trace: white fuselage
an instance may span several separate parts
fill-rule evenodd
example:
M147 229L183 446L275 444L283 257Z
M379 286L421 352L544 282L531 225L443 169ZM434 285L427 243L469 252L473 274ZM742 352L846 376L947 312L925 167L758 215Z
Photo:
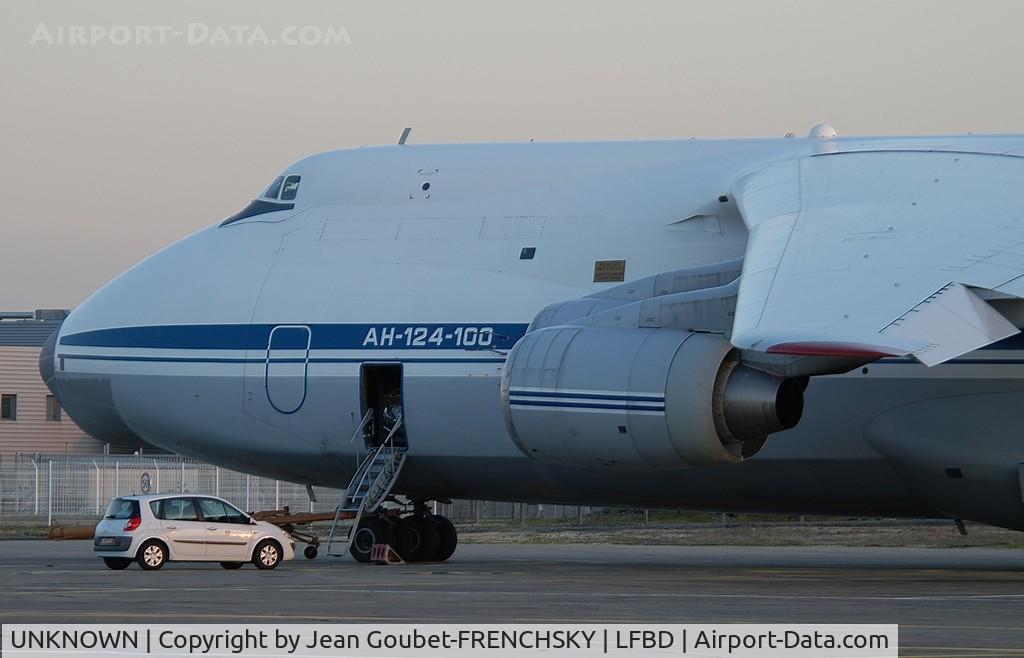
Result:
M351 439L362 415L361 371L365 363L401 363L409 459L399 490L426 495L718 508L930 514L938 511L863 439L865 424L887 408L928 396L1021 389L1015 350L992 350L931 370L904 360L884 361L848 375L818 379L808 389L807 417L796 429L774 436L759 456L739 466L629 473L548 466L523 456L507 433L498 392L504 355L541 308L617 284L595 281L596 261L625 260L624 280L743 256L747 232L726 190L736 177L765 162L812 152L820 146L812 139L404 146L345 150L314 155L289 166L281 175L301 177L295 198L279 208L202 230L148 258L101 289L71 314L61 330L53 359L61 395L70 413L88 430L127 432L159 446L229 466L292 480L344 486L363 447ZM928 147L922 139L849 140L866 148Z

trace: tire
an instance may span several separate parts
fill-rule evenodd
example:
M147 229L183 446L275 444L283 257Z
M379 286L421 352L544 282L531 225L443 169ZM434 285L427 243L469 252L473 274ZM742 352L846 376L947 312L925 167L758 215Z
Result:
M142 569L147 570L158 570L164 566L168 559L168 551L166 546L163 542L156 540L149 540L142 544L139 549L136 560Z
M303 554L306 559L312 560L316 558L318 553L316 546L311 545L307 545L303 550Z
M432 558L433 561L443 562L449 559L455 551L458 543L457 530L449 519L440 515L432 515L431 518L435 524L439 535L439 541Z
M245 564L242 562L219 562L220 566L225 569L230 570L236 570L241 568Z
M351 556L358 562L369 563L373 545L378 544L389 544L393 545L394 541L393 525L390 521L379 516L368 516L361 520L349 549Z
M266 539L258 543L253 552L252 561L258 569L268 570L276 568L280 563L283 557L283 550L276 540Z
M134 561L130 558L120 558L104 557L102 559L107 568L114 570L124 570Z
M409 562L418 562L431 561L438 550L440 539L438 528L433 519L419 515L413 515L402 518L397 524L396 533L399 538L399 546L395 550L403 559Z

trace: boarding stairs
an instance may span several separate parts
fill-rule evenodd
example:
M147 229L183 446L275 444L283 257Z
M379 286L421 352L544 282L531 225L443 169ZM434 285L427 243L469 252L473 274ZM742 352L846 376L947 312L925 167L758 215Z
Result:
M406 447L395 445L395 436L404 422L400 414L383 442L368 453L354 474L338 505L326 544L326 551L329 556L340 557L347 553L356 535L356 531L364 514L374 514L386 500L399 476L406 457ZM352 441L363 438L365 429L373 420L373 409L367 411L355 432Z

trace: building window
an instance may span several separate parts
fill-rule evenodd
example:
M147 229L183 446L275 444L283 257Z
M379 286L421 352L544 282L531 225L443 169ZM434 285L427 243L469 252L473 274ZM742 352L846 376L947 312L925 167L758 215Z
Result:
M0 397L0 420L16 420L17 410L17 396L14 394L2 394Z
M60 422L62 418L62 410L60 404L53 395L46 395L46 421Z

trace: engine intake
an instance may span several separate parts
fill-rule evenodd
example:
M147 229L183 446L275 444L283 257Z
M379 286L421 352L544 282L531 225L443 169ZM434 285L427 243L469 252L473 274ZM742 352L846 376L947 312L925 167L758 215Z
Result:
M521 451L537 460L564 464L667 469L738 462L757 453L769 434L795 426L802 414L804 381L778 377L740 364L736 351L722 335L660 328L617 328L564 325L532 330L510 351L502 379L502 397L508 430Z

